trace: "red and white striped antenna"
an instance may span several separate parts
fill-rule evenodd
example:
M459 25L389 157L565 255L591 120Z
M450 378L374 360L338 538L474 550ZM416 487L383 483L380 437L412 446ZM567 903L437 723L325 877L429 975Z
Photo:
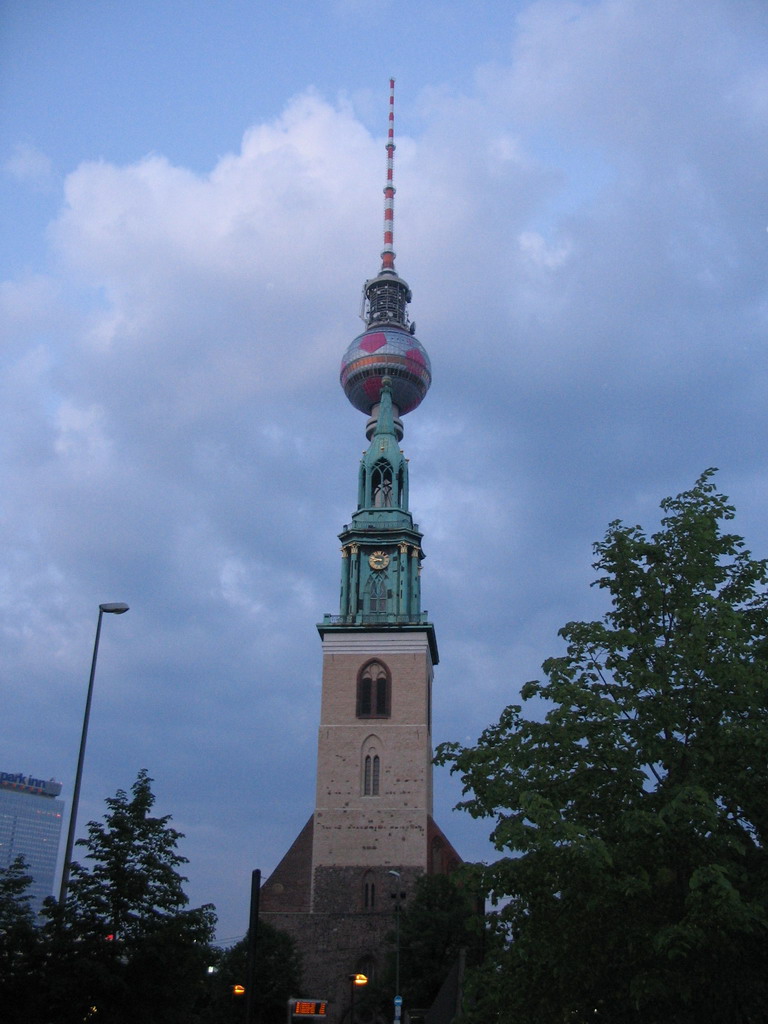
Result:
M395 79L390 78L389 119L387 146L387 178L384 190L384 246L381 253L382 261L381 269L376 277L364 283L360 316L368 326L390 324L414 332L408 317L407 307L412 298L408 284L398 276L395 269L394 232L394 199L395 191L393 169L395 144L394 139L394 91Z
M395 273L394 261L396 256L393 248L394 206L395 189L393 177L393 168L395 144L394 139L394 92L395 80L391 77L389 103L387 148L387 177L384 192L385 199L384 212L384 247L381 254L382 258L382 271Z

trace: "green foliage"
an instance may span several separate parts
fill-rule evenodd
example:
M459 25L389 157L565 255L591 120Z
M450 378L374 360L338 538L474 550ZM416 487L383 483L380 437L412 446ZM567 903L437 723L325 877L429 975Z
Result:
M5 1020L22 1020L26 1011L30 979L33 973L40 965L38 934L35 925L35 917L29 905L30 897L27 890L32 881L22 857L18 857L6 868L0 868L0 1002Z
M423 875L417 878L413 891L402 901L398 926L396 917L388 937L388 956L383 970L356 995L356 1015L361 1020L378 1019L387 1020L393 1017L393 995L402 995L404 1013L416 1021L431 1007L450 973L457 969L460 955L466 965L479 965L484 941L482 902L478 896L473 870L468 866L468 871L461 868L450 875ZM397 983L397 951L399 933L399 987ZM398 914L394 901L391 908Z
M188 901L183 889L184 878L176 870L187 860L175 850L182 835L169 825L170 816L152 817L151 810L155 801L147 771L141 770L132 788L132 799L122 790L106 801L109 811L104 822L88 822L88 839L80 839L77 845L86 847L90 867L73 864L72 900L70 904L82 920L91 922L103 932L114 935L115 941L128 943L182 910Z
M417 881L413 895L404 902L400 923L400 966L401 986L404 1003L409 1009L418 1008L429 1009L447 976L458 960L460 952L464 950L468 964L479 963L482 940L482 919L478 901L467 887L465 880L459 872L452 875L421 876Z
M504 901L492 921L502 944L477 979L478 1013L518 1024L594 1020L674 1024L763 1021L768 1014L765 964L768 960L768 865L765 848L768 823L768 608L765 561L752 559L741 538L722 529L735 513L706 472L690 491L662 502L661 529L648 538L640 527L613 522L596 550L597 586L608 593L612 605L600 622L571 622L561 630L567 653L544 662L545 680L526 683L521 698L547 710L543 719L523 716L521 706L509 706L472 748L443 744L437 758L461 774L467 799L460 805L474 816L494 819L492 838L498 850L512 853L483 872L490 898Z
M87 850L88 866L74 863L66 908L52 907L45 937L48 953L48 967L41 999L49 1016L59 1024L94 1019L107 1024L120 1024L142 1020L165 1024L193 1021L206 996L206 974L215 919L211 905L188 911L183 878L176 869L186 861L175 849L182 835L169 825L170 816L154 817L151 812L155 800L146 771L140 771L129 796L122 790L106 801L108 810L103 823L89 822L87 839L77 842Z
M7 868L0 868L0 938L4 943L0 955L4 955L6 951L5 944L11 934L20 929L24 930L34 926L34 915L29 905L31 898L27 891L33 879L27 874L26 864L23 857L17 856Z
M259 921L255 955L255 978L257 993L258 1019L261 1024L284 1024L288 999L301 992L301 963L294 939L264 921ZM229 949L218 953L216 969L209 982L209 1004L205 1013L201 1018L201 1024L221 1024L245 1021L246 997L232 995L233 985L246 985L248 936Z

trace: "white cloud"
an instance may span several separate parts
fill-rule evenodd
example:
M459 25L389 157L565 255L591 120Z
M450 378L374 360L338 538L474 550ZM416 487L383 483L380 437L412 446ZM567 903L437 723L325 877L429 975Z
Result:
M560 267L568 258L571 252L571 246L566 242L561 242L557 244L549 244L540 233L530 231L521 233L518 238L520 249L524 257L533 267L551 270Z
M110 462L111 443L104 431L104 410L97 405L84 409L65 401L59 407L56 418L57 422L57 434L54 444L54 449L66 462L75 477L85 474L97 473Z
M245 128L240 149L194 171L158 154L132 163L81 162L65 181L66 204L51 227L55 265L2 285L1 513L5 538L0 627L6 640L6 681L24 679L29 704L13 705L9 757L22 758L47 700L49 774L68 764L78 711L70 699L83 678L98 601L127 600L132 611L105 632L90 779L99 800L146 763L183 817L206 816L200 835L228 836L232 846L275 860L310 807L320 658L313 624L338 601L338 532L353 510L365 419L348 408L336 382L340 356L358 330L359 287L379 266L385 150L347 104L331 104L310 89L286 103L281 116ZM397 267L414 289L413 315L433 363L434 385L423 406L405 419L412 511L425 532L424 602L436 622L442 657L436 690L450 695L437 714L443 738L476 734L554 647L563 620L594 614L589 545L615 516L647 520L658 498L687 486L707 465L718 464L738 506L764 491L766 248L763 169L768 158L764 19L755 5L617 0L526 5L509 62L486 63L476 77L425 86L418 131L398 138L396 220ZM285 785L254 796L244 817L241 793L188 789L199 756L252 779L284 777ZM194 892L219 903L221 882L207 867ZM753 509L751 547L764 554L768 535ZM267 840L253 823L279 821L282 831ZM98 743L111 727L121 743ZM195 828L187 852L196 870Z
M29 183L39 187L49 187L52 183L52 164L50 159L47 155L28 143L16 143L13 147L11 155L4 164L4 170L12 177L19 181Z

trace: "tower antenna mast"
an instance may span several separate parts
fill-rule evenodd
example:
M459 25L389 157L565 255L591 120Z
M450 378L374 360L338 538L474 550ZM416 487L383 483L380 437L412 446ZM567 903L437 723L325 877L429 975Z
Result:
M395 252L393 247L394 231L394 200L395 190L393 174L395 143L394 138L394 94L395 78L390 78L390 89L388 123L388 133L386 146L387 152L387 176L384 191L385 200L384 209L384 247L381 254L382 258L382 272L395 273Z
M394 232L394 197L396 189L394 183L394 92L395 78L390 78L390 88L387 143L387 175L384 191L384 244L381 254L381 267L377 276L365 282L360 313L361 318L368 326L388 324L413 332L413 326L409 321L407 308L412 296L407 283L399 277L395 269Z

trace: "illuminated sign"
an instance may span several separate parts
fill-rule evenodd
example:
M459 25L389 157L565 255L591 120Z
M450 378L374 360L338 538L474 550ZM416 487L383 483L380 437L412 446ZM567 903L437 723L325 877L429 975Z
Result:
M304 1018L308 1017L323 1018L327 1016L327 1000L295 999L290 1001L290 1013L292 1018Z
M14 790L40 794L51 797L59 796L62 788L62 784L53 780L43 780L19 773L0 772L0 787Z

